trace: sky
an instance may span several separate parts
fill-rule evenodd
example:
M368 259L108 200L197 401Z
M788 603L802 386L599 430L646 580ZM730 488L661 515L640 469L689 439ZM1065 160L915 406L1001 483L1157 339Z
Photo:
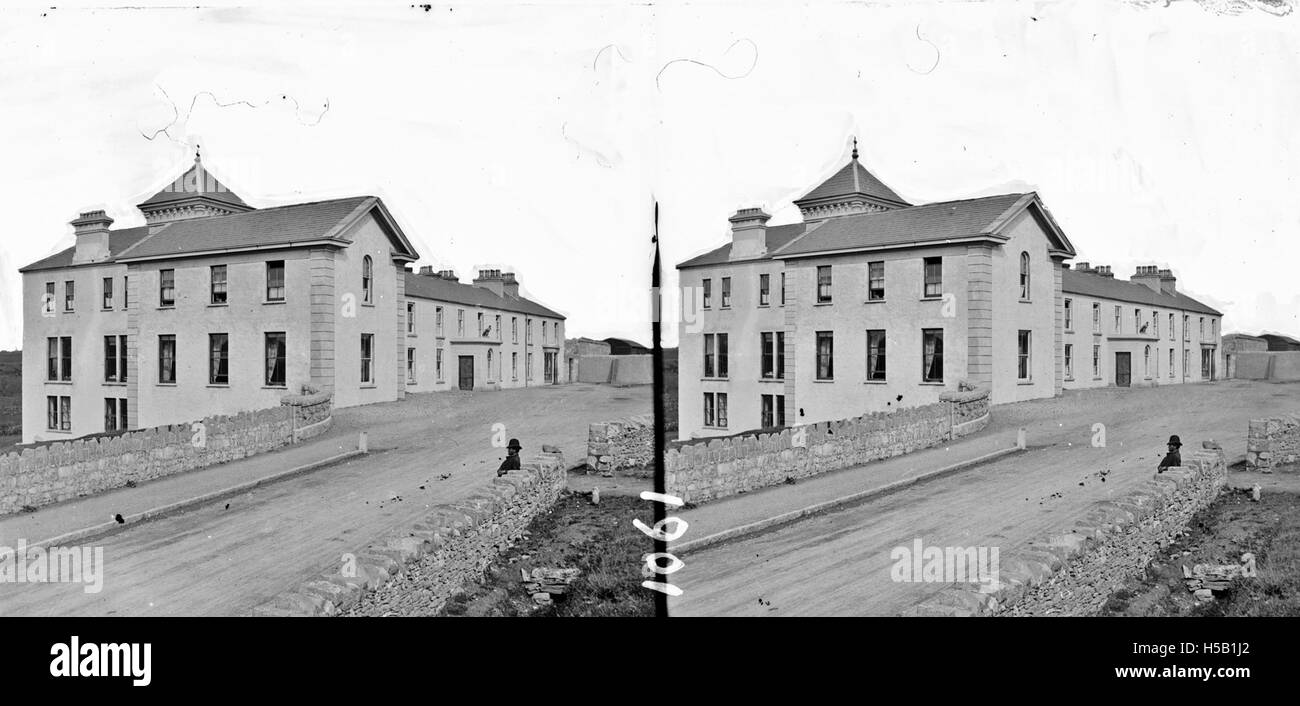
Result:
M800 220L792 202L844 164L856 136L864 165L912 204L1036 189L1076 248L1079 260L1108 265L1123 279L1144 263L1170 267L1184 292L1224 312L1224 331L1300 333L1300 288L1292 272L1300 246L1300 211L1293 207L1300 164L1294 128L1300 121L1300 18L1289 6L1247 2L736 3L497 2L468 5L298 4L158 9L22 8L0 10L0 183L8 221L0 243L0 350L21 344L19 267L73 244L69 222L81 211L104 207L120 228L144 223L135 206L187 168L201 143L204 165L250 204L261 207L358 194L380 195L428 265L453 269L467 282L480 267L514 270L528 296L567 315L568 336L625 337L649 343L651 238L656 201L665 283L665 345L676 344L676 263L728 242L728 215L746 205L767 207L774 225Z

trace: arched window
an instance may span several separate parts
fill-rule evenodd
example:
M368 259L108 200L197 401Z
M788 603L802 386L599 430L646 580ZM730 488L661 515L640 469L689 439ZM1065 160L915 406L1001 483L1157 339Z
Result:
M372 278L373 274L372 269L372 258L368 255L363 258L362 277L363 302L368 303L372 303Z
M1030 259L1027 252L1022 252L1020 256L1020 286L1021 292L1019 297L1023 300L1028 300L1030 297Z

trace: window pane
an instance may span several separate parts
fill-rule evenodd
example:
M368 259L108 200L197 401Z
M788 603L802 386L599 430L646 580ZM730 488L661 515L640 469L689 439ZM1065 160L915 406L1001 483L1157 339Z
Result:
M870 330L868 334L868 380L886 380L886 342L884 330Z
M166 383L175 383L175 339L174 335L164 335L159 337L159 382Z
M941 258L924 258L924 289L923 296L928 297L937 297L941 295L942 287L942 267Z
M266 385L271 386L284 386L286 382L286 332L274 332L266 334Z
M923 333L923 381L930 382L942 382L943 376L942 331L935 329L925 329Z

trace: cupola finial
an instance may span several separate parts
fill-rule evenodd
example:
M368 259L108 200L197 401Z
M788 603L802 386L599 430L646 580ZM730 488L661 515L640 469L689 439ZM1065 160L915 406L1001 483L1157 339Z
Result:
M856 161L859 157L859 154L857 144L857 138L853 136L853 142L852 159Z

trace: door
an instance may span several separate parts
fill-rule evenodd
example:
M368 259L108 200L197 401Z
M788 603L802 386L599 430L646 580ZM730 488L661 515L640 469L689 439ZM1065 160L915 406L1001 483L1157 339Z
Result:
M459 389L464 390L474 390L474 361L473 356L458 356L458 362L459 370L458 374L459 384Z
M1117 352L1115 363L1115 384L1118 386L1129 387L1131 380L1131 354L1128 352Z
M547 384L554 384L555 380L557 356L556 352L544 352L544 382Z

